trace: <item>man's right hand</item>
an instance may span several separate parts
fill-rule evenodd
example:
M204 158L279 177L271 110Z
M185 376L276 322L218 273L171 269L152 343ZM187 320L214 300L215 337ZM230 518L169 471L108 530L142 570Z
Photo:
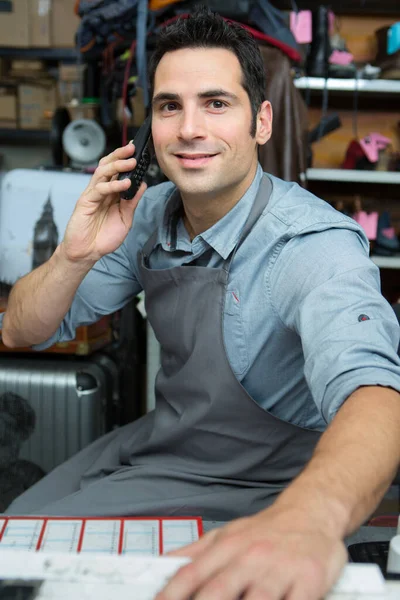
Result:
M103 256L116 250L122 243L126 237L131 227L135 210L139 201L146 189L146 184L142 183L136 195L130 200L120 199L120 193L129 188L131 183L129 179L118 180L119 173L130 171L136 167L136 161L132 156L135 149L134 144L130 143L125 146L117 149L106 157L102 158L87 187L78 201L66 229L63 241L61 246L65 257L69 260L75 262L94 263Z

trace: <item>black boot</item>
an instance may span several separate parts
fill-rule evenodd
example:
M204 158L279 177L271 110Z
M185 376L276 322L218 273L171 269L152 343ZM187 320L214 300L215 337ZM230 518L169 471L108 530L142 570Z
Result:
M331 48L329 36L329 8L325 6L320 6L312 11L312 33L313 37L306 63L306 71L308 76L317 77L328 77L329 67L329 59L331 52Z

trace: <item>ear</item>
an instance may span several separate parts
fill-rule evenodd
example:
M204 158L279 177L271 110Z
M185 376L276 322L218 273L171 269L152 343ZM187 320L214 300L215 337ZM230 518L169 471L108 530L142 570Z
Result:
M256 141L258 145L263 145L270 139L272 132L272 122L273 118L272 107L270 102L266 100L262 104L258 112L257 117Z

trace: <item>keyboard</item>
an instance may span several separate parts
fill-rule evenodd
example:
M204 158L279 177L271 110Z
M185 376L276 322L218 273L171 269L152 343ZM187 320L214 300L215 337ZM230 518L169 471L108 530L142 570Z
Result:
M358 563L374 563L378 565L383 575L387 578L387 573L386 569L389 550L389 541L370 541L368 542L364 542L353 544L348 546L348 551L351 562Z

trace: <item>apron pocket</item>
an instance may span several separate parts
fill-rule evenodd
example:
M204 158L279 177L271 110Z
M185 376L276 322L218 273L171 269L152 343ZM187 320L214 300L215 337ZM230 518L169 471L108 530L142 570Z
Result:
M241 305L239 293L237 289L231 289L226 291L224 322L224 337L225 345L229 362L234 373L238 376L243 375L249 365L249 360L241 309Z

